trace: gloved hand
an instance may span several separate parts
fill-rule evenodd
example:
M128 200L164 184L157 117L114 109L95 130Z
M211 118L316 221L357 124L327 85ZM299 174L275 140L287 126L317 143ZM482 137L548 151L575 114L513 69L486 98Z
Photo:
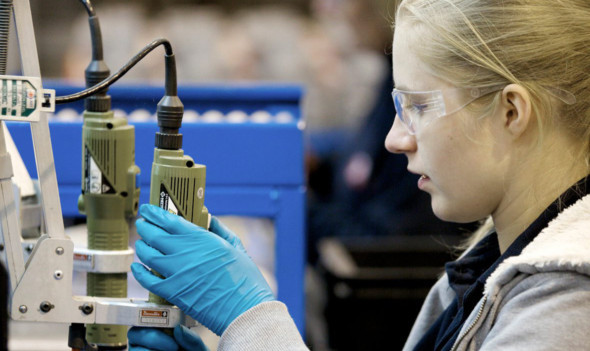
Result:
M208 351L200 336L183 326L179 325L174 330L173 337L164 333L162 329L156 328L132 327L128 332L129 351L175 351L179 350L196 351Z
M249 309L263 302L275 299L269 286L256 266L247 254L238 237L212 216L210 232L191 223L156 206L142 204L139 213L143 218L136 221L138 234L143 238L135 244L137 255L142 262L165 277L164 279L157 277L139 263L132 264L131 269L138 282L145 288L175 305L218 335L222 334L232 321Z

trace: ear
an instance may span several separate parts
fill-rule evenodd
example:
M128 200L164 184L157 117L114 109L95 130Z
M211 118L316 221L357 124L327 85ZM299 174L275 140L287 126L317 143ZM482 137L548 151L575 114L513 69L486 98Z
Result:
M502 121L505 131L509 133L513 138L517 138L525 132L532 123L532 116L531 99L530 95L526 89L520 85L516 84L510 84L502 90L501 105Z

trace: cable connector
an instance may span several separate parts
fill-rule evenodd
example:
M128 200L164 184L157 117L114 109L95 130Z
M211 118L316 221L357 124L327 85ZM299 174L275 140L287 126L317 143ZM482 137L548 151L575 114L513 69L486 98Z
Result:
M93 60L89 65L85 71L86 85L88 87L92 87L109 77L110 73L109 69L103 60ZM104 88L104 89L86 98L84 102L85 110L92 112L108 112L111 108L111 98L107 93L108 88Z
M178 96L171 96L165 95L160 101L157 106L157 119L160 130L156 135L155 146L160 149L177 150L182 149L182 136L179 132L181 125L184 112L184 107Z
M160 101L157 106L157 115L158 125L160 129L156 134L155 145L157 149L178 150L182 149L182 136L179 132L182 122L184 111L184 107L181 101L177 95L177 81L175 59L174 54L165 54L165 95Z
M103 58L103 51L102 38L99 21L97 15L91 15L89 18L89 25L91 34L92 50L92 59L85 71L86 87L93 87L109 77L110 71ZM90 112L108 112L111 108L111 97L107 93L108 88L106 87L95 94L85 99L85 109ZM82 2L86 5L91 6L88 2Z

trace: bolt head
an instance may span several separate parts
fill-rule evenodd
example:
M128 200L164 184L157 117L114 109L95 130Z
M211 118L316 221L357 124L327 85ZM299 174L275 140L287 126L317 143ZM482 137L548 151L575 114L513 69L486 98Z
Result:
M26 305L22 305L20 306L19 307L19 312L23 313L23 314L27 312L28 310L28 309Z
M64 252L65 251L63 247L57 247L55 251L57 255L62 255Z
M54 305L47 301L43 301L40 305L40 309L41 311L46 313L50 311L50 310L54 308Z
M84 314L88 315L92 313L93 311L93 305L88 303L86 303L79 307L79 308Z

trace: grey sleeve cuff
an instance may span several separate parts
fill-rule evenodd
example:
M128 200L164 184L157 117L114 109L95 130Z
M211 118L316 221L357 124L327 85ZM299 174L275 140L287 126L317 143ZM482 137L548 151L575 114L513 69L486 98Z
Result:
M250 309L242 314L231 323L221 337L218 349L220 351L250 351L268 350L283 351L291 351L308 350L302 339L294 322L288 312L286 305L278 301L271 301L262 303Z

